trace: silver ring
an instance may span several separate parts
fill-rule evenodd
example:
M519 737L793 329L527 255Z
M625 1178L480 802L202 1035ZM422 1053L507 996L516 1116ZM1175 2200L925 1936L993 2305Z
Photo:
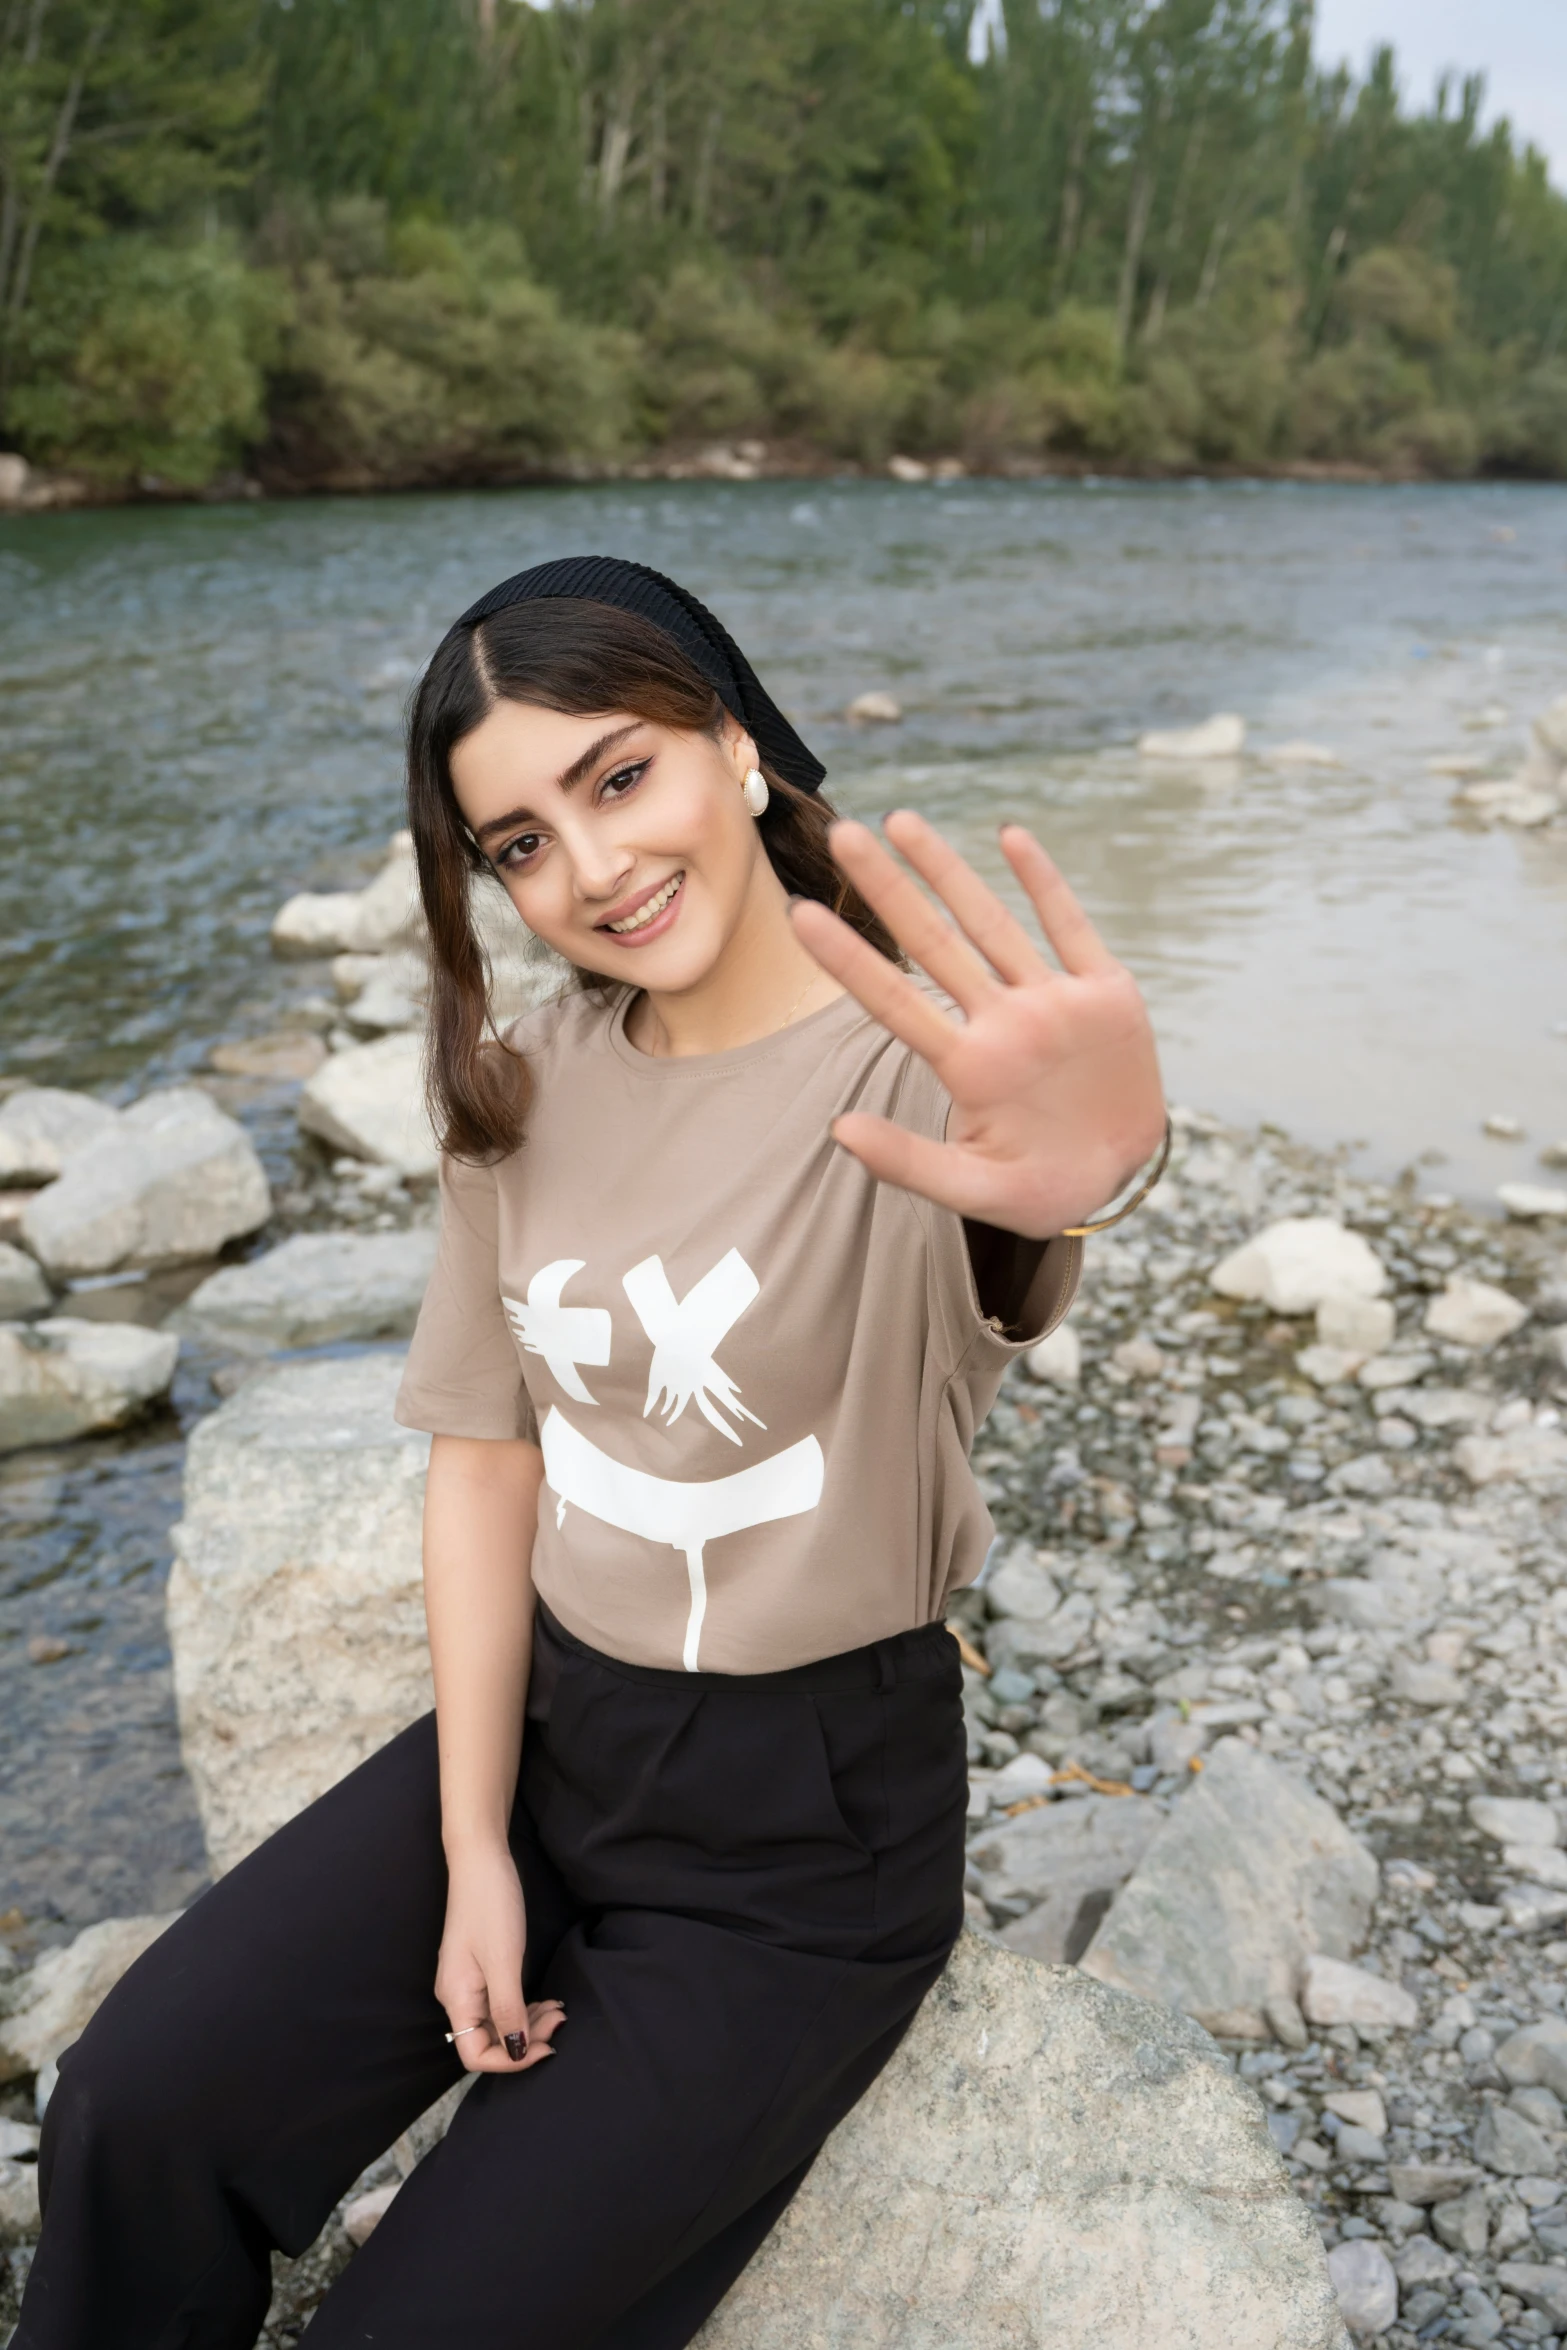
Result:
M471 2026L463 2027L456 2031L448 2031L444 2036L447 2043L452 2044L458 2039L473 2032L490 2028L482 2022Z

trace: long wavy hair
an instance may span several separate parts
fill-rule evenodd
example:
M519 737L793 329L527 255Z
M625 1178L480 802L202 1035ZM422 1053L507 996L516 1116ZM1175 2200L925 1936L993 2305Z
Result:
M503 698L583 716L622 711L673 730L720 738L726 713L719 696L667 633L635 614L581 599L549 598L509 607L473 626L453 628L438 648L414 695L409 721L408 808L429 942L431 973L426 1078L431 1117L444 1152L463 1160L487 1162L516 1150L522 1141L531 1088L525 1056L496 1030L489 1008L489 968L471 913L472 880L495 872L468 830L453 790L450 763L455 748ZM762 762L771 797L758 826L770 863L788 893L824 902L889 959L900 959L894 939L834 863L826 838L835 813L827 803L788 784ZM576 984L607 992L616 983L578 969Z

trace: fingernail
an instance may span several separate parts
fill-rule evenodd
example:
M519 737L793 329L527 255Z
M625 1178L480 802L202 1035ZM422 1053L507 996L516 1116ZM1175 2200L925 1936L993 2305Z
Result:
M525 2035L521 2032L514 2032L504 2035L504 2045L509 2058L514 2062L520 2062L526 2053L527 2044Z

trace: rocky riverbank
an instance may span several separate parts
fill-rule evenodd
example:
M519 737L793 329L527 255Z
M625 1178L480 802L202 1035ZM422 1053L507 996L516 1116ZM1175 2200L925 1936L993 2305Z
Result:
M1557 2345L1567 2334L1567 1393L1567 1273L1561 1218L1537 1196L1492 1223L1439 1196L1359 1179L1345 1161L1183 1111L1169 1175L1136 1221L1090 1245L1085 1291L1067 1327L1011 1376L975 1452L999 1534L984 1580L951 1608L965 1646L972 1771L969 1914L981 1940L1073 1972L975 1977L961 1994L1048 2038L1032 1985L1083 1981L1183 2012L1211 2034L1325 2244L1341 2308L1358 2340L1403 2350L1416 2341ZM350 1757L312 1739L345 1700L302 1616L271 1604L313 1528L325 1578L360 1573L367 1639L355 1651L392 1716L423 1701L408 1631L417 1463L383 1418L386 1357L290 1365L298 1349L384 1341L406 1332L428 1264L430 1207L405 1050L395 1063L374 1040L411 1041L420 983L416 943L387 883L384 931L367 935L364 904L295 903L296 952L336 952L330 1057L363 1080L315 1114L334 1158L306 1153L255 1257L207 1277L179 1311L233 1400L207 1424L188 1491L175 1655L204 1814L219 1863L311 1790L279 1771L333 1776ZM0 2094L0 2215L14 2286L26 2265L35 2096L121 1945L95 1927L75 2007L41 1961L0 1988L12 2086ZM406 2145L372 2170L311 2256L281 2271L269 2342L286 2342L413 2158ZM1147 2182L1193 2124L1176 2095L1137 2104L1130 2165ZM242 1471L254 1500L242 1609L219 1569L243 1549L223 1511ZM1311 2312L1310 2269L1288 2254L1301 2342L1331 2341ZM1122 2340L1104 2300L1073 2305L1080 2339ZM345 1433L346 1456L286 1438L290 1417ZM291 1741L280 1758L258 1733L286 1682ZM1040 2092L1030 2145L1063 2149L1061 2113ZM767 2334L771 2268L757 2275L756 2339ZM1180 2233L1140 2238L1156 2275ZM817 2197L810 2223L831 2252L833 2202ZM1088 2242L1106 2211L1056 2216ZM894 2208L886 2127L873 2175ZM241 1614L269 1629L260 1644L228 1638ZM38 1296L12 1307L24 1330L44 1327ZM1228 2350L1218 2316L1195 2350ZM1069 2335L1043 2330L1035 2350L1067 2350ZM897 2092L919 2105L918 2067ZM962 2197L956 2168L936 2201Z

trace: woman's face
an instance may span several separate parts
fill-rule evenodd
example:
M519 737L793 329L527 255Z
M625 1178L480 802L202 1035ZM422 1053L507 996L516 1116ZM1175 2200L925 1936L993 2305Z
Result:
M451 754L451 775L461 812L529 929L570 962L618 981L662 993L681 993L707 978L767 883L782 897L742 794L743 777L755 761L754 744L731 719L722 738L677 732L621 711L583 717L502 699Z

